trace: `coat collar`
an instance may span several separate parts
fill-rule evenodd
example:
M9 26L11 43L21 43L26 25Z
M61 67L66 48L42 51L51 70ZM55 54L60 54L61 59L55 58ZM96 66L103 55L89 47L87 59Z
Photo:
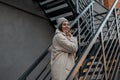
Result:
M60 33L64 35L65 37L65 33L61 31L58 29L57 28L55 33L57 34Z

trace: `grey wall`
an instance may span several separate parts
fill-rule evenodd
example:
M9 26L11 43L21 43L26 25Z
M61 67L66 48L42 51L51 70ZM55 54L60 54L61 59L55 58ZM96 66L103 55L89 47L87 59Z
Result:
M33 3L32 0L0 0L0 2L2 2L13 6L17 8L20 8L21 9L32 13L43 17L46 18L46 17L43 12L38 5Z
M38 57L41 53L42 52L46 49L51 42L54 32L53 28L52 28L47 20L45 20L42 18L32 15L16 9L7 5L0 3L0 80L17 80L17 79ZM23 0L19 0L20 2L25 1ZM6 1L12 1L10 0L3 0ZM16 1L18 0L13 0ZM25 0L27 1L29 0Z

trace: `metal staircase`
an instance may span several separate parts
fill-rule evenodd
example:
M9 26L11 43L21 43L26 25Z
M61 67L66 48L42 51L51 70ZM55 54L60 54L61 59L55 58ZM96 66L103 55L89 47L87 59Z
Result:
M110 10L108 10L98 2L93 0L32 0L39 4L42 9L50 21L53 26L56 27L56 19L59 17L63 17L67 18L70 22L71 24L71 28L73 35L78 37L79 50L78 50L76 59L76 63L75 65L69 74L66 80L73 80L76 75L79 80L115 80L119 68L120 54L120 49L119 26L118 21L120 21L118 15L116 14L119 9L116 11L115 7L118 0L115 0ZM50 56L50 52L49 54L48 49L46 49L40 57L32 64L28 70L24 72L22 76L20 76L18 80L51 80L50 69L50 60L48 57ZM36 76L33 76L36 78L30 78L31 74L35 74L33 72L36 70L38 70L38 65L40 68L43 63L44 62L44 67L42 67L42 68ZM45 61L43 60L47 59L47 61L43 62ZM98 11L101 9L103 11Z
M75 14L75 10L74 6L72 2L68 0L39 0L40 7L41 7L46 15L54 26L56 26L56 20L59 16L60 17L64 16L70 21L74 20L75 16L76 18Z

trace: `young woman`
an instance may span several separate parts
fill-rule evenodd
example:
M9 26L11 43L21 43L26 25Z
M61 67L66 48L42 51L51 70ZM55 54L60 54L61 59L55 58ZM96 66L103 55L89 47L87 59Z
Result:
M74 60L76 52L77 52L78 47L77 38L73 37L73 36L70 32L70 27L69 23L67 19L63 17L57 19L57 25L58 23L57 27L53 40L52 45L49 49L51 53L51 68L52 80L65 80L68 75L70 71L73 67L75 63L75 60Z

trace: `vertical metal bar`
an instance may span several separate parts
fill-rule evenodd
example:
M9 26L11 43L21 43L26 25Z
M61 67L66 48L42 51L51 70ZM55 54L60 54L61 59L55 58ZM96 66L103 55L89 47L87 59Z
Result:
M100 36L100 40L102 48L103 58L103 62L105 74L105 80L108 80L107 73L106 60L105 51L103 38L103 32L101 30Z
M110 25L109 27L109 23L108 20L106 24L107 24L108 33L108 37L110 37L110 32L109 31ZM113 20L114 20L114 19L113 18Z
M78 43L79 41L79 47L80 45L80 41L81 43L80 39L81 41L80 36L80 27L79 23L80 25L80 20L78 18L78 24L77 22L78 30L78 41L79 39ZM79 12L79 0L76 0L76 8L78 14Z
M90 14L90 19L89 17L90 21L89 24L93 23L92 22L92 5L89 9L89 13L87 14ZM92 26L91 24L89 32L90 30L92 33Z
M93 28L93 32L95 35L95 31L94 20L94 15L93 17L94 14L93 9L93 5L92 3L91 10L91 18L92 26L91 27ZM93 0L90 1L92 2Z
M79 12L79 7L78 2L80 1L76 0L76 10L78 14Z
M78 20L78 35L79 45L80 47L81 40L80 31L81 33L80 29L81 31L80 27L79 23L80 25L80 20Z

